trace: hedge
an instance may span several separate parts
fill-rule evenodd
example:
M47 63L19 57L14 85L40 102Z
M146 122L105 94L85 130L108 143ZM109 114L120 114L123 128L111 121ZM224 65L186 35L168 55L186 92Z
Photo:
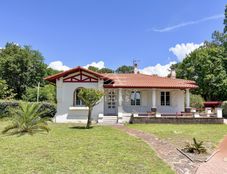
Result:
M227 118L227 101L225 101L222 103L223 113L223 117L226 118Z
M14 100L10 101L12 100L0 100L0 118L13 116L11 114L12 109L13 110L18 108L16 107L18 107L20 102L24 102L22 101ZM49 117L53 118L56 112L56 104L44 102L39 102L40 106L41 104L40 111L40 112L45 111L45 115L44 113L43 117ZM32 103L31 101L30 103Z

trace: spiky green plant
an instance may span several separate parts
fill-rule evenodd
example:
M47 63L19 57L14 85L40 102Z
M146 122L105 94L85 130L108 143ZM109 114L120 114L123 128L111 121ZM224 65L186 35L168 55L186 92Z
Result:
M13 112L12 123L6 127L4 129L2 132L4 134L8 133L12 135L17 134L23 135L24 134L28 134L32 135L37 132L44 131L49 132L50 130L50 128L48 126L47 121L51 121L50 118L44 118L40 117L45 114L43 113L46 111L40 112L40 104L34 103L22 102L19 104L19 108L17 109Z
M203 141L197 142L196 138L193 138L193 143L187 143L185 149L187 152L192 153L198 153L198 154L202 153L206 153L207 151L205 146L203 145L204 143Z

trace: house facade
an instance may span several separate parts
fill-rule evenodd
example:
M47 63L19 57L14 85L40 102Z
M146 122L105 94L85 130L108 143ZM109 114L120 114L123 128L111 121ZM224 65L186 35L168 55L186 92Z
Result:
M92 121L101 122L106 119L111 118L115 118L117 122L128 122L131 115L153 113L160 117L163 114L175 114L183 112L190 112L190 90L198 87L194 81L179 79L174 78L176 77L160 77L156 75L147 75L138 73L126 74L101 74L81 67L77 67L70 70L47 77L44 79L55 84L56 84L57 96L57 112L54 120L59 123L72 122L86 122L87 120L88 109L78 97L78 94L81 88L95 88L103 91L105 95L95 107L92 112Z

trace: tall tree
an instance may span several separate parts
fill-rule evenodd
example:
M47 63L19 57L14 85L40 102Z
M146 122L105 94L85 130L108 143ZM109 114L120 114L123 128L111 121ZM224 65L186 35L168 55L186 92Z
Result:
M225 58L224 55L224 48L215 44L211 43L206 43L205 45L197 49L187 56L177 67L177 77L186 79L195 80L199 86L199 88L194 92L197 94L201 94L204 99L207 100L226 100L227 98L227 91L225 90L227 87L227 74L224 65Z
M46 70L46 66L43 61L44 59L40 52L36 50L32 50L32 48L28 46L22 46L12 43L6 43L5 48L1 49L0 56L0 77L6 81L9 87L13 89L16 94L16 99L21 99L22 96L25 92L27 87L32 87L36 86L38 82L42 82L43 84L43 77L45 76Z
M224 28L224 32L226 35L227 31L227 5L226 3L225 9L225 13L224 16L225 14L224 22L224 26L225 24Z
M134 71L134 67L132 66L128 66L124 65L122 66L118 68L117 67L116 73L133 73Z

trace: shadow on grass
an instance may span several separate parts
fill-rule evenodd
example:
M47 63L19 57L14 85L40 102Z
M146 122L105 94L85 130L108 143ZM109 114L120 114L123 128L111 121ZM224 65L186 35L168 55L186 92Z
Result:
M73 129L88 129L85 127L87 126L84 125L79 125L75 126L71 126L68 128ZM94 126L90 126L90 128L87 128L90 129L94 128L92 127Z

